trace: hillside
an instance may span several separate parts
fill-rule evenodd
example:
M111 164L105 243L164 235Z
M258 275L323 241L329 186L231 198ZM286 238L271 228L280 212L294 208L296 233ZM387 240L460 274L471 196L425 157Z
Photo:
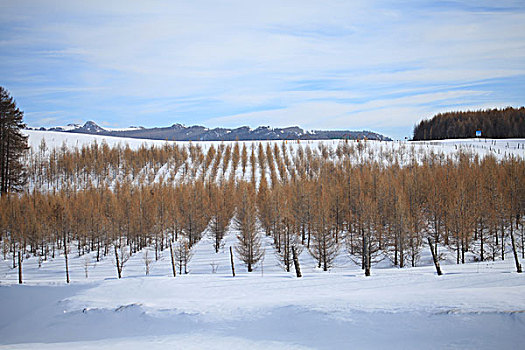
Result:
M494 109L475 111L451 112L441 113L428 120L424 120L415 126L413 133L413 140L432 140L445 139L468 138L475 137L477 132L481 132L480 138L525 138L525 108L523 107L517 109L509 107L504 109Z
M31 150L27 158L29 178L27 191L0 201L0 301L0 349L165 349L238 349L437 348L487 348L516 349L525 339L522 330L525 319L525 282L515 264L525 262L524 223L516 216L523 193L524 139L500 140L474 139L412 142L352 141L345 140L189 142L149 140L90 134L27 130ZM249 273L245 253L240 249L247 240L260 256ZM291 259L294 249L303 275L298 279ZM439 258L443 275L437 276L431 251ZM254 224L253 236L247 236L246 220ZM366 277L362 267L367 260L372 274ZM230 247L233 253L236 275L232 277Z

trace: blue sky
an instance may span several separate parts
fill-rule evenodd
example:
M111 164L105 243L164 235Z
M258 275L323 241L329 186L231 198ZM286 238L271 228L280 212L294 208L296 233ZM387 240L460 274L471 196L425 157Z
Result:
M295 125L308 129L332 129L373 130L395 138L410 136L415 122L443 111L525 105L525 2L521 1L256 1L49 1L0 0L0 84L9 90L25 114L26 123L31 126L53 126L92 120L106 127L149 126L166 126L176 123L231 127L269 125L277 127Z

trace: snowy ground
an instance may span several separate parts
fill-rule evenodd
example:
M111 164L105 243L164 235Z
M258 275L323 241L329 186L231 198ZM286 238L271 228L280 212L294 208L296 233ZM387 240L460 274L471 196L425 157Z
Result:
M409 142L405 141L366 141L370 148L377 152L381 149L385 151L404 148L408 151L412 149L416 152L425 153L431 152L449 154L462 150L484 155L491 154L499 158L512 154L521 158L525 158L525 139L483 139L463 139ZM185 141L172 141L126 138L74 133L28 130L24 130L25 134L29 136L29 145L36 151L44 138L48 149L59 148L65 145L70 148L87 145L95 141L99 143L105 142L111 147L119 145L123 146L127 145L132 149L138 149L141 145L156 146L161 146L167 143L174 143L180 146L187 146L191 143L200 145L205 152L212 144L216 147L222 143L226 145L235 143L235 141L199 141L195 142ZM313 149L317 148L319 143L335 149L341 140L314 140L292 141L286 141L288 146L296 149L300 146L304 147L308 145ZM276 141L238 141L249 146L268 143L281 145L283 140ZM359 141L349 141L356 146Z
M97 263L93 255L78 257L73 247L70 256L71 285L65 285L64 260L60 255L39 265L37 258L31 256L23 262L24 285L17 285L17 270L13 269L10 257L0 260L0 349L312 349L423 349L519 349L525 344L525 274L516 274L510 253L507 260L456 265L452 253L441 247L446 259L442 262L443 276L436 276L427 248L423 249L419 267L398 269L385 260L373 266L371 277L366 278L343 250L330 272L320 272L306 250L300 256L304 277L299 279L281 269L269 240L265 241L266 254L263 263L250 275L236 259L237 277L231 277L228 248L235 244L235 231L231 231L221 252L215 254L211 239L205 237L197 244L188 275L172 277L168 251L164 251L158 261L153 262L150 275L145 277L144 251L133 255L124 268L122 280L117 279L113 256L108 256ZM375 149L403 148L449 154L461 149L481 154L493 154L500 159L509 154L524 158L525 139L513 140L461 140L430 142L368 142ZM28 131L30 143L36 150L44 136L48 147L73 147L104 139L110 146L121 143L137 149L142 143L163 145L164 141L140 140L52 132ZM320 141L300 142L316 148ZM323 141L334 149L340 141ZM213 143L201 143L204 149ZM88 278L84 275L87 264Z
M188 275L171 277L169 255L167 251L154 263L149 277L144 275L143 252L134 255L124 268L124 278L118 281L113 259L109 256L97 264L91 259L87 279L84 272L85 257L71 257L72 284L64 283L63 260L60 256L39 266L35 257L24 262L25 285L17 286L17 272L9 266L10 260L2 261L0 271L0 348L19 349L70 349L116 349L169 348L192 349L224 348L229 349L279 349L390 348L395 349L418 348L483 348L518 349L525 341L525 276L515 273L511 260L457 265L443 262L444 276L437 277L425 251L422 257L421 267L400 269L387 267L385 261L372 269L372 277L366 278L358 267L343 252L330 272L320 272L306 250L300 256L304 277L299 279L281 268L269 241L265 240L266 254L263 265L249 275L237 259L237 277L231 278L228 247L236 241L233 230L226 239L224 249L216 255L210 238L204 238L197 244ZM212 274L212 264L217 267L217 272Z

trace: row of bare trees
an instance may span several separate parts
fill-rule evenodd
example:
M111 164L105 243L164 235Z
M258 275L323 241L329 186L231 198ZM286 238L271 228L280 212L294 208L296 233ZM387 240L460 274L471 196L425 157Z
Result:
M111 147L105 142L69 147L65 144L57 148L49 148L43 138L39 146L30 149L26 156L28 188L42 192L58 190L75 191L104 186L112 188L118 183L128 182L134 186L149 185L160 182L176 185L182 182L193 182L197 180L216 182L234 180L258 182L261 173L265 172L269 184L288 181L306 177L313 178L318 176L322 162L329 161L336 163L347 161L354 163L377 162L390 165L397 164L403 166L415 161L425 161L434 154L433 149L423 145L408 146L404 143L384 142L379 143L346 141L337 143L333 141L319 142L301 142L297 141L241 143L237 142L204 144L194 143L165 143L160 146L143 144L136 149L120 144Z
M95 252L96 259L109 254L114 255L119 278L128 257L150 246L157 260L164 249L170 249L173 274L186 272L192 249L205 233L212 235L215 251L219 252L231 223L238 231L236 253L251 272L263 255L262 234L271 237L284 270L290 271L297 256L305 248L317 262L317 266L325 271L334 265L336 257L345 251L369 274L373 262L387 258L398 267L417 266L422 249L427 245L439 263L439 249L446 248L455 252L457 263L466 263L469 254L480 260L506 259L510 253L520 271L519 259L524 257L525 161L510 156L500 161L491 156L481 158L462 152L446 157L441 154L426 155L420 162L413 156L404 167L394 160L398 155L384 151L382 158L357 161L355 157L367 151L366 146L341 142L336 149L321 145L315 150L300 147L293 153L283 144L234 145L210 147L206 153L197 145L191 146L184 164L194 176L172 181L142 181L124 175L116 180L110 173L122 171L123 163L143 162L137 169L149 162L155 179L166 164L178 162L176 154L185 152L175 146L133 150L125 148L122 164L113 165L113 154L120 154L123 149L106 147L93 151L97 159L105 159L108 182L97 169L97 180L79 188L46 182L21 194L2 197L0 204L0 232L4 259L11 258L15 268L27 254L37 255L46 260L60 252L65 260L65 273L68 281L68 254L73 244L77 255ZM73 156L78 150L62 149L63 159L70 157L77 160L67 167L76 176L85 172L91 180L95 170ZM233 175L221 177L203 175L213 173L217 163L215 172L244 173L241 177ZM44 173L50 172L51 157L42 158ZM33 174L34 184L41 176ZM225 162L237 164L225 168ZM205 166L193 164L200 161Z
M22 251L22 256L29 254L41 257L45 261L50 258L55 258L59 251L65 259L66 277L68 281L68 255L73 245L77 254L81 256L87 253L94 253L97 262L109 254L114 254L118 276L121 277L123 267L130 256L147 247L152 247L156 261L164 249L169 247L176 263L181 261L186 268L190 255L189 250L199 241L207 227L214 237L216 251L218 251L234 213L235 204L233 192L235 185L231 183L207 183L197 181L190 184L183 183L175 187L160 184L149 186L132 187L127 183L117 185L111 190L106 187L92 188L80 191L33 192L2 197L0 217L3 252L5 260L10 252L15 256L18 251ZM172 243L178 241L177 247L171 247ZM13 257L13 268L18 264Z

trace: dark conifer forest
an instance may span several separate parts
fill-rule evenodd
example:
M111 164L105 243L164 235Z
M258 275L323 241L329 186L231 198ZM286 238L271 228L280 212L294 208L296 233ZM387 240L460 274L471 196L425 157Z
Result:
M424 120L415 126L413 134L413 140L429 140L463 138L471 138L476 136L476 131L481 131L481 137L486 138L521 138L525 137L525 107L517 108L508 107L504 109L492 109L476 111L451 112L441 113L428 120Z

